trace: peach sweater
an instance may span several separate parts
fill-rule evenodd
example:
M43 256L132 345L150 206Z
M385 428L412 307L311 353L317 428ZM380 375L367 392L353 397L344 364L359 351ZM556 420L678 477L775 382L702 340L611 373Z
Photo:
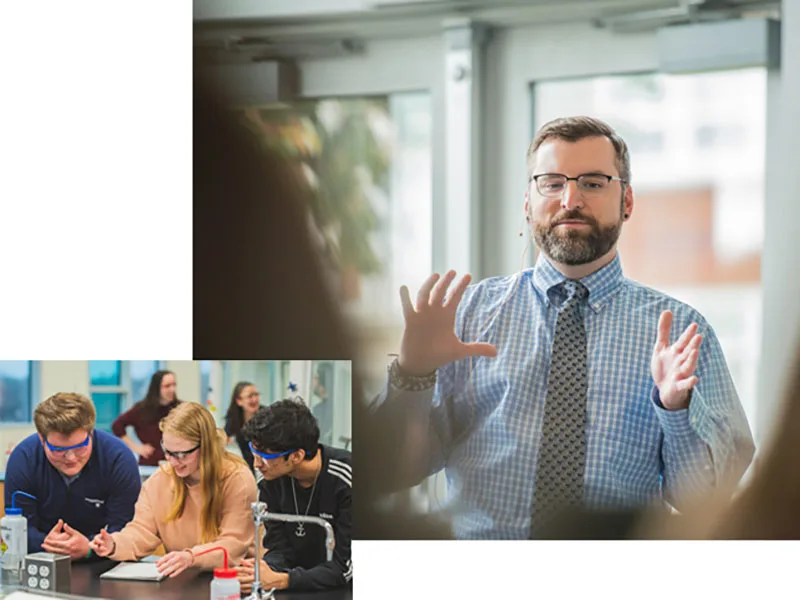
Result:
M212 543L200 544L200 517L203 503L202 492L199 483L188 487L183 515L168 524L165 519L172 504L173 485L171 477L163 467L154 473L143 485L136 505L134 519L120 531L111 534L115 542L115 551L109 558L120 561L137 560L151 554L162 542L167 552L190 549L194 554L214 546L223 546L228 550L230 564L236 565L247 555L252 555L254 538L251 503L257 501L257 489L254 476L246 466L226 462L226 469L219 489L223 497L219 537ZM223 566L223 552L212 552L195 558L194 566L207 569Z

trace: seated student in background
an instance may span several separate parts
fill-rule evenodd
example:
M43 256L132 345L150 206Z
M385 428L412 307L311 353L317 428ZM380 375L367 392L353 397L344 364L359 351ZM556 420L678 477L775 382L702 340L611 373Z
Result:
M73 560L91 557L90 539L106 526L108 531L119 531L133 518L135 502L141 487L141 480L135 459L122 442L110 434L95 430L96 410L90 399L77 393L57 393L36 406L33 418L37 433L30 435L16 446L9 458L5 476L5 505L10 506L13 493L18 490L36 496L36 501L17 494L16 502L28 520L28 551L32 553L41 551L69 555Z
M321 517L331 523L335 536L334 560L326 561L325 529L313 524L267 522L264 543L266 553L260 564L260 580L265 589L318 590L345 586L352 578L351 545L351 509L352 485L351 452L319 444L319 427L309 408L301 401L283 400L260 409L245 426L244 435L251 443L255 466L265 478L259 484L259 498L268 505L270 512ZM238 569L243 592L249 592L254 578L254 560L247 558Z
M119 416L112 424L112 432L118 437L135 453L139 455L139 464L145 466L157 466L164 458L164 454L161 448L161 432L159 428L159 423L181 401L177 398L176 385L176 379L174 373L164 370L159 370L153 374L145 398L136 403L127 411ZM127 435L126 430L130 425L142 444L137 444Z
M231 562L236 565L253 545L254 539L251 503L256 502L257 492L254 478L242 459L225 450L226 440L223 432L217 428L211 413L199 403L183 402L159 424L163 434L162 447L170 465L164 465L144 483L138 499L133 520L121 531L112 534L102 531L92 540L92 547L98 555L121 561L138 560L151 554L163 543L167 553L155 563L161 573L173 577L190 567L212 569L223 565L223 553L217 552L195 556L203 550L217 545L226 548Z
M228 437L228 443L232 442L230 438L235 438L242 456L252 471L254 467L253 455L249 448L248 443L242 434L242 429L260 407L260 395L254 384L246 381L237 382L233 390L229 407L226 416L225 431Z

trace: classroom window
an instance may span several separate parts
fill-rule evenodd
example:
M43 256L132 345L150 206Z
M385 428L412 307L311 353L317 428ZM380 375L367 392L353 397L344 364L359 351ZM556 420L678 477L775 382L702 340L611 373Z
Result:
M161 368L160 361L128 361L130 377L131 391L131 400L135 403L142 399L146 396L153 374Z
M121 383L121 361L111 361L105 360L103 361L89 361L89 368L90 382L91 386L119 386Z
M165 361L89 361L90 394L97 413L96 428L103 431L110 432L113 421L122 413L129 409L132 405L145 397L153 374L165 366Z
M433 243L432 224L433 205L432 192L432 97L428 91L413 91L382 96L314 99L295 102L289 110L285 105L246 107L242 112L245 122L277 150L297 162L312 191L310 214L314 235L346 311L358 319L400 322L402 311L397 289L403 284L418 285L431 272Z
M111 424L122 411L123 402L126 390L122 387L122 361L89 361L90 394L97 414L95 429L110 432Z
M33 394L33 363L29 361L0 361L0 423L23 423L30 422L32 418Z
M761 332L761 254L764 240L766 115L766 68L672 75L654 73L618 76L606 76L538 82L531 88L534 129L564 113L592 115L607 121L627 140L630 149L635 206L633 217L624 227L619 243L620 258L626 276L676 297L699 310L715 330L726 357L741 400L753 430L756 424L757 378Z

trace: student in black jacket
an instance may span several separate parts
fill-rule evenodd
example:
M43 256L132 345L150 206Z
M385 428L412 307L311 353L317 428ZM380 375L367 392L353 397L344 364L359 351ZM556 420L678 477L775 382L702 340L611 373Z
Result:
M319 427L311 411L301 400L283 400L260 409L244 427L243 434L249 441L254 457L254 466L264 476L259 485L259 499L266 503L270 512L321 517L332 525L335 538L334 560L326 561L325 529L311 524L267 522L264 542L265 554L260 566L260 580L265 589L320 590L349 585L352 579L351 544L351 508L352 486L351 452L319 444ZM249 592L253 579L253 559L245 559L238 569L243 592Z

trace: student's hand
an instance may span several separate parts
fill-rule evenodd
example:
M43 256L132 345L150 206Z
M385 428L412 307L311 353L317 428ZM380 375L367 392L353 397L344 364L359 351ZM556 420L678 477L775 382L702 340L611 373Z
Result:
M55 525L48 533L44 540L45 543L51 544L57 541L59 542L67 540L70 536L63 529L64 523L62 519L59 519Z
M172 578L183 572L183 571L192 566L194 559L193 555L187 551L173 551L160 558L155 563L159 572Z
M148 444L140 444L137 449L137 454L145 458L149 458L153 453L156 449L154 447Z
M254 563L253 559L243 559L239 566L233 568L237 573L237 578L240 584L241 593L243 594L251 592L254 579ZM262 565L265 564L262 560Z
M289 582L289 576L285 573L277 573L272 570L262 558L259 567L259 575L262 587L267 590L274 589L287 589ZM254 558L247 558L242 560L239 566L235 568L242 593L251 593L254 577Z
M94 538L90 544L91 549L100 557L105 557L111 555L115 550L115 542L112 536L103 528Z
M67 537L56 537L49 541L45 540L41 547L48 552L58 554L67 555L74 560L84 558L88 555L90 547L90 542L84 535L70 527L67 523L63 523L63 527L64 533L60 535Z
M669 336L673 314L669 311L663 311L659 318L657 338L651 362L651 373L655 384L658 388L661 402L667 410L677 410L687 408L689 403L690 393L698 381L698 377L694 375L697 363L702 336L697 333L698 326L694 322L685 330L674 344L670 345Z
M454 330L457 307L471 279L469 275L463 276L447 296L448 289L456 274L451 269L440 279L438 274L431 275L422 285L416 298L416 306L412 304L407 286L401 287L400 293L405 323L398 364L404 374L416 376L426 375L450 363L472 356L482 356L493 357L497 355L497 350L493 345L486 343L463 343L456 335Z

